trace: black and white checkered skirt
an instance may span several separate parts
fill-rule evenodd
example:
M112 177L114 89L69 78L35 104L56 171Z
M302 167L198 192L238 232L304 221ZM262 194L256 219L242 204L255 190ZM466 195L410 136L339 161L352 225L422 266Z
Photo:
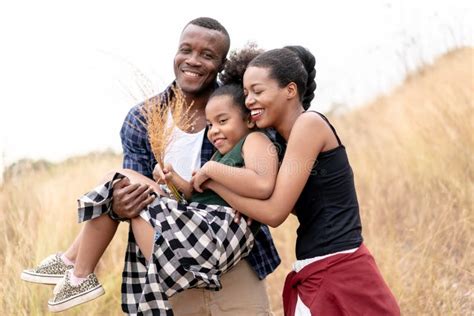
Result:
M168 300L169 297L185 289L196 287L218 290L222 287L219 280L221 275L233 267L250 252L254 242L254 237L244 218L238 223L234 223L234 213L231 208L215 205L207 205L196 203L182 204L165 197L158 197L141 213L141 217L147 220L155 230L156 235L152 258L145 263L132 235L127 249L122 284L122 308L127 314L150 315L172 315L171 305ZM87 193L78 199L79 223L105 214L111 214L112 186L114 180L124 176L116 172L111 180Z

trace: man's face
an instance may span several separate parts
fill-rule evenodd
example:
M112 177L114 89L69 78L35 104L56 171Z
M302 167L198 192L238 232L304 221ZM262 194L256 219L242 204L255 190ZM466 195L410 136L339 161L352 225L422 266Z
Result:
M190 96L198 95L211 89L212 84L215 80L218 73L222 69L225 58L227 44L225 35L218 31L190 24L183 31L181 35L178 50L174 59L174 70L177 84L182 90L185 95Z

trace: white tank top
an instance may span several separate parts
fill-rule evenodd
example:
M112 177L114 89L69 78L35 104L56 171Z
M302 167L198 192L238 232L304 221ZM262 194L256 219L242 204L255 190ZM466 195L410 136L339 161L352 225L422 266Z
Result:
M172 165L174 170L183 178L188 181L191 179L192 172L200 168L201 166L201 151L205 129L205 128L196 133L188 133L181 130L176 126L175 126L172 133L170 142L165 151L164 162ZM168 118L171 123L172 117L170 113Z

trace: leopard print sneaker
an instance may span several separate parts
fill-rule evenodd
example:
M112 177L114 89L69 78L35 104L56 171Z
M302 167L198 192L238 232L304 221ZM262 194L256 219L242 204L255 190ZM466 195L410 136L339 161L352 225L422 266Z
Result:
M37 267L23 270L20 276L22 280L35 283L48 284L56 284L64 277L66 270L73 268L73 265L69 265L65 264L61 258L61 253L56 253L45 258Z
M61 281L55 286L53 293L54 294L53 298L48 301L48 307L50 312L60 312L94 299L104 294L105 292L102 286L99 282L96 276L92 273L88 275L86 279L77 285L71 284L71 274L73 270L68 270Z

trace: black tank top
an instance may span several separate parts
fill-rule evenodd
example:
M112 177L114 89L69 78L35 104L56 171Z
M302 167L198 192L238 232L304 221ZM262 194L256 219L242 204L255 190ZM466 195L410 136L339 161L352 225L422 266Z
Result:
M298 260L310 258L359 247L362 242L361 225L359 211L352 170L349 163L345 148L342 144L334 128L324 115L317 112L329 125L337 139L339 146L331 150L319 153L306 184L294 208L300 224L297 230L296 255Z

